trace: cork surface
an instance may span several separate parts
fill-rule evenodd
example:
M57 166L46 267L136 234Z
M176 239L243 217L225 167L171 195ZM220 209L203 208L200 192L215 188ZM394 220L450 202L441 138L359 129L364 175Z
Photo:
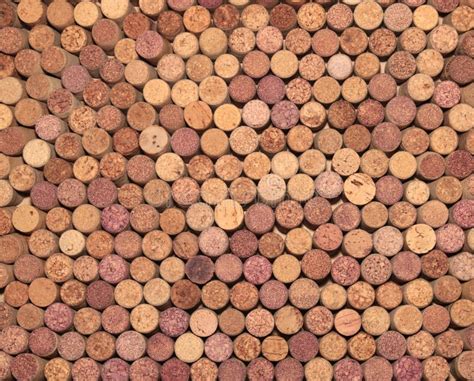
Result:
M0 379L37 380L329 380L472 380L473 340L474 160L474 47L472 0L345 0L341 1L269 0L131 0L73 1L8 0L0 2L0 320L1 337Z

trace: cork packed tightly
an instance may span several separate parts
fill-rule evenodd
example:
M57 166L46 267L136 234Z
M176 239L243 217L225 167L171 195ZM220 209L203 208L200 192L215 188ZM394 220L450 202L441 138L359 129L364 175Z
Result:
M361 381L474 380L474 0L317 0L311 3L303 0L120 0L80 1L0 0L0 380L163 381Z

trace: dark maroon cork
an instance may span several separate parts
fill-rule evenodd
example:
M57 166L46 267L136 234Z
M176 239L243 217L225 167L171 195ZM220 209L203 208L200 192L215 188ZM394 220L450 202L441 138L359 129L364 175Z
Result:
M343 234L341 230L337 225L331 223L327 223L319 226L315 231L313 237L313 242L316 247L323 250L330 252L337 250L340 246L343 238ZM344 263L345 259L341 264Z
M229 243L230 248L231 252L240 258L247 258L251 256L256 253L258 246L258 240L255 234L251 231L244 229L235 232L231 237Z
M104 230L105 230L112 234L116 234L126 229L129 224L130 215L126 208L118 204L114 204L103 209L101 213L101 224Z
M332 279L337 283L344 286L349 286L355 283L359 279L361 272L361 268L358 262L354 258L346 256L342 256L337 258L332 264L331 273Z
M473 173L474 169L474 158L472 154L467 151L463 150L457 150L448 155L446 159L446 175L453 176L459 179L463 179L467 177Z
M422 311L423 317L423 329L427 331L432 334L438 334L445 331L449 327L450 323L450 316L447 308L437 305L431 305L426 308Z
M380 336L376 341L377 347L377 354L390 361L397 360L401 358L405 354L407 346L406 341L403 335L398 332L394 331L387 331Z
M318 340L315 335L310 332L306 331L301 331L289 338L288 344L290 353L293 358L304 363L309 361L317 355L319 348Z
M331 104L328 111L328 118L329 124L335 128L340 129L345 129L354 124L356 120L357 114L356 110L352 104L344 100L340 100Z
M38 356L43 357L47 357L51 356L56 352L58 344L58 338L57 334L48 328L42 327L31 332L28 343L30 348L31 352Z
M390 100L386 106L386 117L387 121L391 122L401 127L405 127L411 124L415 118L417 110L414 102L411 98L404 96L396 96Z
M185 311L179 308L171 307L161 312L159 322L160 330L165 334L171 337L177 337L181 335L188 329L189 323L189 314Z
M79 359L84 356L85 350L85 340L83 336L76 332L68 332L60 336L58 343L58 354L63 358L68 361L75 361Z
M299 111L297 107L292 101L282 100L274 105L271 110L271 121L274 126L283 130L286 130L294 126L298 123L299 119Z
M441 227L436 230L436 248L448 254L452 254L457 252L461 250L464 245L465 239L465 235L463 230L459 225L449 223Z
M124 308L120 306L116 305L110 305L102 312L101 319L101 323L104 330L111 334L115 335L120 334L130 328L129 317L129 312Z
M437 179L444 175L445 169L446 167L444 158L440 154L433 152L427 152L422 155L418 156L418 166L417 170L421 178L426 179L424 180L432 181Z
M245 364L241 361L235 358L231 358L226 360L219 365L218 374L218 379L222 381L244 381L246 377L246 368Z
M338 206L334 209L332 218L334 223L344 232L347 232L351 230L356 229L359 225L361 221L361 214L359 208L353 204L348 202L344 202Z
M286 4L280 4L271 9L270 15L270 24L275 27L282 31L287 31L294 27L297 21L296 17L296 13L294 9L290 6Z
M91 77L89 73L85 67L80 65L71 65L63 70L61 77L62 86L74 94L81 93L85 88L87 84L91 79Z
M362 381L363 377L363 373L361 365L356 361L352 359L342 359L335 364L334 369L334 380L337 381L349 380L356 381Z
M369 99L364 101L358 106L357 111L357 119L359 123L365 126L370 127L374 127L383 122L384 118L384 111L385 111L383 106L378 100Z
M100 367L98 363L94 360L88 357L84 357L75 362L72 367L71 371L73 379L79 381L91 380L92 381L98 381L100 378Z
M435 249L431 251L425 255L421 258L421 270L424 275L429 278L436 279L441 277L448 272L448 258L444 252Z
M216 27L225 31L230 31L234 29L239 25L240 17L240 13L238 9L234 5L230 4L222 4L214 10L213 15L213 22Z
M192 129L188 128L180 128L173 133L170 143L173 151L178 155L185 158L188 158L195 155L199 151L200 141L199 135Z
M13 272L15 276L16 280L29 284L35 279L44 276L44 262L40 259L33 255L27 254L23 254L17 258L13 266Z
M124 19L122 25L123 30L126 36L132 39L136 40L138 36L146 31L151 29L152 25L152 21L148 17L143 14L139 12L134 12L128 14Z
M461 96L461 91L459 87L455 82L451 81L440 81L436 86L433 95L432 100L435 104L444 109L451 108L460 102Z
M47 105L49 110L54 114L59 117L63 118L69 115L72 110L74 106L74 95L69 90L63 89L57 89L50 94L47 101Z
M322 197L315 197L306 202L304 209L304 216L306 221L310 224L314 226L318 226L327 223L331 219L332 213L331 205L327 199Z
M361 267L361 274L363 279L367 282L372 285L380 285L388 281L392 273L392 266L390 260L386 257L382 255L378 254L371 254L365 258L362 262Z
M392 205L400 201L403 196L404 191L402 182L397 178L393 176L388 175L380 178L376 183L376 200L387 206Z
M99 275L102 279L108 283L115 285L129 277L129 263L119 256L114 254L110 254L112 255L108 255L101 260L99 264Z
M273 380L274 374L274 367L272 363L264 358L260 357L251 361L247 367L247 377L249 381L255 381L260 380L264 381L269 381Z
M422 261L419 256L409 251L402 251L394 256L391 260L393 274L396 279L402 282L408 282L417 278L420 274L422 270Z
M362 364L363 374L365 380L370 381L391 381L393 376L393 370L390 362L383 358L378 356L374 356Z
M88 45L82 49L79 55L79 60L82 66L91 72L97 71L107 59L107 56L102 48L96 45Z
M277 103L282 100L285 96L285 84L282 79L273 75L267 75L261 79L258 83L257 94L259 98L263 101L268 104L273 104Z
M211 361L218 362L222 362L230 358L233 352L233 343L230 337L225 334L218 332L207 338L205 342L204 350L206 355Z
M160 369L160 365L153 360L147 357L144 357L133 362L129 369L129 376L131 381L150 381L155 380L159 378Z
M262 285L270 279L272 275L272 266L270 261L266 258L262 256L258 255L254 255L246 260L243 266L243 273L246 280L250 283L257 285Z
M474 80L474 58L464 55L458 55L460 56L455 56L449 59L448 60L445 67L445 74L447 78L455 82L459 85L463 86L468 84Z
M288 291L286 287L282 282L275 280L269 280L268 282L264 283L261 287L259 291L259 299L263 306L269 309L274 310L278 309L284 306L288 299Z
M73 322L74 316L75 311L65 304L61 303L52 303L46 310L44 315L44 319L45 325L53 331L60 333L64 332L68 330L73 326Z
M35 126L35 131L39 138L48 142L53 143L57 138L63 131L64 127L64 122L59 118L53 115L48 114L43 116L38 119Z
M244 73L252 78L256 79L264 77L268 73L270 69L271 64L268 55L262 52L257 50L253 50L246 54L242 61L242 68Z
M312 38L312 48L315 53L320 56L325 58L336 54L339 49L339 38L337 34L333 31L329 29L321 29L314 34Z
M184 117L184 112L182 108L176 105L172 104L167 104L160 109L159 116L159 123L165 128L170 131L174 131L185 126Z
M464 199L459 201L452 207L451 211L451 215L453 222L459 226L464 229L469 229L474 227L474 200L468 200Z
M186 263L185 270L186 276L194 283L202 285L205 284L211 280L214 274L214 264L210 258L202 255L199 255L189 259Z
M415 120L415 124L420 127L424 129L429 131L433 130L438 127L443 123L444 117L443 111L441 109L438 105L431 103L425 103L418 108Z
M278 363L275 368L275 380L278 381L287 381L285 380L302 381L304 378L304 369L302 364L297 360L291 357L287 357Z
M156 333L149 338L148 337L146 352L149 357L154 360L162 362L168 360L173 355L174 349L174 340L162 333Z
M259 235L263 234L270 231L273 227L275 222L275 217L273 211L270 207L262 203L258 203L253 205L246 211L245 216L245 224L248 229L252 232Z
M106 361L101 368L101 379L104 381L127 380L129 379L129 364L123 360L118 358L113 358Z
M399 381L412 381L421 380L423 372L423 368L420 361L414 357L410 356L404 356L396 361L393 365L394 380Z
M231 254L224 254L217 258L215 265L215 273L218 279L226 283L231 283L237 281L241 276L243 272L243 266L242 262L238 256Z
M166 381L185 381L189 380L190 374L190 368L187 364L180 360L176 358L172 358L164 363L161 368L160 372L160 376L161 380Z
M95 309L101 311L114 303L114 290L113 286L101 280L92 282L87 288L86 297L87 304L91 307Z
M34 380L41 376L43 369L43 364L40 358L33 354L28 353L24 353L19 355L12 359L11 366L11 372L13 376L16 380Z

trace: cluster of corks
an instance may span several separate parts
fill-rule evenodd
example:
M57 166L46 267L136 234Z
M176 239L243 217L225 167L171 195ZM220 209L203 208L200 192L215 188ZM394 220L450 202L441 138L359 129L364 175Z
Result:
M80 1L0 0L0 380L209 381L361 381L474 380L474 17L474 0L318 0L311 2L299 0L120 0Z

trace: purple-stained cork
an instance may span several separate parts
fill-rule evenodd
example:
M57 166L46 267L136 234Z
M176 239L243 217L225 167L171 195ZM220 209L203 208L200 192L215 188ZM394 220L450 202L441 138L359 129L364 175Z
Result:
M86 293L86 299L87 303L90 307L100 311L108 307L114 303L114 290L113 286L102 280L92 282L87 288Z
M31 352L38 356L42 357L46 357L52 356L56 352L58 345L58 338L57 334L48 328L42 327L31 332L28 343Z
M218 332L207 338L205 342L204 349L206 356L212 361L219 363L225 361L230 358L233 352L233 343L230 337L225 334Z
M189 314L185 311L179 308L174 307L170 307L161 313L159 322L160 330L165 334L171 337L177 337L181 335L188 329L189 325Z
M161 380L166 381L185 381L189 380L190 374L190 369L189 365L182 361L176 358L172 358L164 363L161 368L160 372L160 376Z
M267 205L260 203L258 203L253 205L246 211L245 216L245 224L248 229L252 232L259 235L269 232L273 227L275 222L275 218L273 210Z
M221 363L218 370L218 376L219 380L226 381L244 381L246 378L246 367L244 363L236 358L230 358Z
M247 378L251 381L269 381L273 380L274 376L274 367L272 363L268 360L264 358L260 357L255 359L250 362L247 368Z
M292 101L282 100L274 105L271 110L271 120L273 125L278 128L285 130L289 129L297 124L299 120L299 111L297 107Z
M333 263L331 269L331 275L333 280L337 283L344 286L349 286L355 283L359 278L361 269L359 263L354 258L346 256L342 256L337 258Z
M116 202L118 195L117 187L115 185L112 181L106 178L101 177L93 180L89 185L87 189L87 196L90 203L98 208L104 208L109 206Z
M178 155L182 157L187 158L193 156L198 152L200 145L200 139L198 134L193 130L189 128L180 128L174 132L172 136L170 141L172 150Z
M129 277L129 263L119 256L114 254L112 254L105 257L100 261L99 266L99 275L102 279L108 283L115 285Z
M258 255L254 255L249 258L244 262L243 269L243 273L246 280L250 283L257 285L262 285L270 279L272 275L272 266L270 261L266 258L262 256Z
M62 303L52 303L46 310L44 316L44 321L46 326L55 332L61 333L66 331L70 329L73 325L74 314L74 310L67 305Z
M284 306L288 299L288 290L285 285L281 282L276 280L269 280L260 287L259 294L259 299L263 306L267 308L272 310L276 310Z
M319 348L318 340L315 335L310 332L306 331L301 331L291 337L288 342L289 350L292 357L301 362L305 363L309 361L317 355Z
M283 99L285 95L285 84L282 79L273 75L267 75L261 79L258 83L257 92L258 97L263 101L268 104L273 104L277 103Z
M104 381L127 380L129 377L129 364L123 360L118 358L113 358L108 360L102 365L101 370L101 379Z
M120 334L124 332L131 327L129 322L130 316L128 311L123 307L116 305L110 305L102 312L101 319L101 323L104 330L109 333L115 335Z
M126 229L129 224L130 215L126 208L118 204L114 204L109 206L102 210L101 217L101 224L104 229L110 233L115 234L120 232Z
M352 359L343 359L335 364L334 369L334 380L337 381L349 380L356 381L362 381L363 377L363 373L361 365L356 361Z
M417 358L410 356L404 356L396 361L393 365L393 369L394 379L397 381L412 381L421 380L423 373L423 367L421 363Z

